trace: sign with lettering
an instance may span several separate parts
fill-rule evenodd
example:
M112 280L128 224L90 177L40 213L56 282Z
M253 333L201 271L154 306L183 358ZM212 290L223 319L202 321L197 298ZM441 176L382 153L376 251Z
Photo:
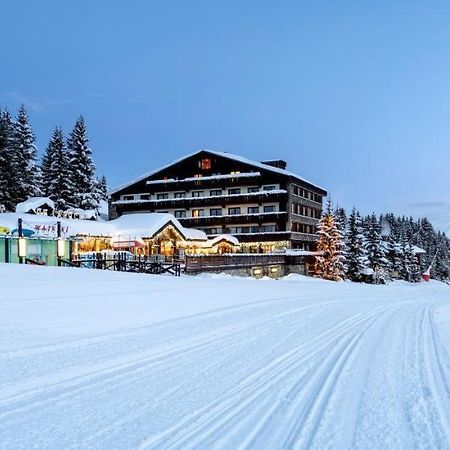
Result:
M35 208L36 215L41 215L54 217L59 218L69 219L88 220L92 218L92 214L90 215L85 214L81 211L73 211L67 210L69 211L56 210L50 211L45 208Z

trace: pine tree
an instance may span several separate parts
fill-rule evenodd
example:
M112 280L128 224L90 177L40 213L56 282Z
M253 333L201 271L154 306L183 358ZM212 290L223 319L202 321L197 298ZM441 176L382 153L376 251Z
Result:
M341 248L342 235L336 225L335 218L331 206L330 200L329 202L327 210L319 221L317 233L319 237L317 244L317 249L320 254L316 258L316 273L322 278L335 281L342 281L343 271Z
M42 182L44 194L55 202L56 209L61 210L66 210L71 204L73 200L73 187L71 184L71 179L69 169L69 162L63 134L61 128L55 128L43 158L41 167L42 173Z
M18 203L26 200L30 197L42 195L41 187L41 178L40 169L36 162L37 152L35 142L35 137L32 131L26 111L23 104L19 109L16 121L14 123L14 130L12 143L13 149L13 154L12 161L14 169L12 184L12 199L14 206Z
M347 238L346 240L348 222L346 213L344 208L337 207L335 213L335 220L336 226L339 231L341 235L341 244L340 248L342 269L342 277L345 278L348 270L347 263L347 257L348 253L347 248Z
M99 202L100 201L107 201L108 199L108 190L106 177L104 175L100 178L97 178L96 183L96 194Z
M95 185L95 167L92 160L92 152L88 145L89 140L87 136L84 119L80 116L76 123L74 128L69 137L67 143L69 157L70 173L71 183L74 189L73 206L83 209L95 209L99 206L96 198Z
M13 153L14 155L13 142L14 128L13 121L10 114L7 110L0 110L0 205L2 205L9 211L14 211L15 205L13 198L13 190L12 190L14 175L14 170Z
M350 280L355 281L361 281L365 270L367 269L367 260L365 240L363 232L360 214L353 208L348 220L347 245L347 275Z
M374 280L377 282L383 282L388 278L387 267L388 266L385 251L385 247L383 244L381 236L381 225L374 213L366 220L366 241L365 250L366 248L368 266L374 271Z

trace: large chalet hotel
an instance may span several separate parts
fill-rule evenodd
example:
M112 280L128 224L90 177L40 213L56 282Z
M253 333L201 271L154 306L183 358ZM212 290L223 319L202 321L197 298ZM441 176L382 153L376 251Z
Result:
M164 167L144 175L110 192L109 215L112 220L124 214L148 212L169 213L176 217L183 226L202 230L208 235L231 234L239 240L241 252L269 252L287 248L313 250L316 237L316 226L321 215L323 199L327 194L325 190L286 170L286 162L279 160L264 161L260 163L228 153L208 150L201 150L184 157Z

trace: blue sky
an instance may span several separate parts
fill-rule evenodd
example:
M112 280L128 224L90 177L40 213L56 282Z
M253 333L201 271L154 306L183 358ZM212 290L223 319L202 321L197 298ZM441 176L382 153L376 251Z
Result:
M112 187L201 147L237 153L258 160L279 157L288 160L288 168L328 188L334 199L345 206L357 205L367 212L384 208L424 205L450 201L449 183L450 157L450 2L386 1L194 1L39 1L6 2L2 1L2 39L0 43L0 104L14 110L22 101L28 107L41 152L56 124L69 131L79 113L85 116L99 173L106 173Z

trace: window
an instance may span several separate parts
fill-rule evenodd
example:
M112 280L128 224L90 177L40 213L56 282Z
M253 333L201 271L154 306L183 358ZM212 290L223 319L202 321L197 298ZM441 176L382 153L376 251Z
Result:
M207 228L209 229L204 229L204 232L208 235L214 235L221 234L221 229L219 228Z
M177 218L182 218L186 217L186 211L184 210L178 210L174 212L174 216Z
M241 208L239 207L230 207L232 208L228 208L228 214L231 215L236 215L241 214Z
M161 193L157 194L157 199L159 200L164 199L168 199L169 197L168 193Z
M257 206L253 206L255 207L248 207L248 214L255 214L259 213L259 207Z
M203 197L203 191L192 191L192 197Z
M211 159L207 158L205 158L200 160L199 165L202 170L210 170L212 165L211 163Z
M230 174L234 175L235 174L240 174L240 171L231 171Z
M248 193L260 192L259 191L259 187L249 187L248 189Z
M144 195L140 195L140 199L143 200L150 200L150 195L148 194L142 194Z
M260 229L259 230L259 226L250 226L250 233L258 233Z
M275 232L276 230L276 225L264 225L261 227L261 231L264 232Z
M241 193L241 189L239 188L230 188L232 189L228 189L228 194L231 195L236 195Z
M220 189L213 189L215 190L210 190L210 196L217 196L222 195L222 190Z
M194 178L201 178L202 176L202 174L196 174L195 173Z
M263 190L265 191L269 191L277 189L276 188L276 186L274 185L266 185L268 186L263 186Z
M192 217L195 218L201 217L204 216L204 210L202 209L196 209L192 210Z
M186 193L184 192L175 192L174 194L174 198L184 198L186 197Z
M210 211L210 215L213 216L221 216L222 214L222 208L211 208Z
M268 205L264 206L264 209L263 209L265 213L269 213L276 212L276 206L274 205Z
M132 200L134 200L134 195L125 195L124 197L123 195L123 200L127 201Z

